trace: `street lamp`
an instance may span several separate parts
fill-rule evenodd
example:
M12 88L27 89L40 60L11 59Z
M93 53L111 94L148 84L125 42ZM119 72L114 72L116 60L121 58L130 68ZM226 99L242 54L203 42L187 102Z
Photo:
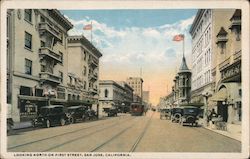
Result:
M205 102L205 108L203 114L203 120L204 118L203 122L205 126L205 123L207 127L207 122L208 108L208 98L213 95L212 94L211 92L205 92L203 93L202 94L203 98L204 96Z

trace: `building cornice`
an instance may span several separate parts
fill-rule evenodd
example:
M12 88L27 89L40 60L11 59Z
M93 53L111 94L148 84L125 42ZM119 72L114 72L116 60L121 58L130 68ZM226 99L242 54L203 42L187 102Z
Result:
M190 31L189 31L192 36L197 26L198 25L201 18L205 10L206 9L199 9L193 22L190 28Z
M88 48L87 49L91 51L93 54L99 58L102 56L101 52L86 38L83 36L71 36L67 37L67 40L69 44L72 43L80 43L84 46Z

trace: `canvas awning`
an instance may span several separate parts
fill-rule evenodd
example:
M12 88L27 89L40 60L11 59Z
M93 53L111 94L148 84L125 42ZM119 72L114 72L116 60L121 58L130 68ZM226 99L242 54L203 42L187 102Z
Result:
M217 92L214 94L213 95L211 98L212 101L225 101L227 97L227 92L226 88L223 88L221 89Z

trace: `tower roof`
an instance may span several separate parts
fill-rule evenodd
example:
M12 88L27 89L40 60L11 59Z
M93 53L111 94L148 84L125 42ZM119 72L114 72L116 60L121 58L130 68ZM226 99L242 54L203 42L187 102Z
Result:
M186 72L190 72L190 71L186 63L186 60L184 56L183 56L181 65L179 69L179 72L177 73Z

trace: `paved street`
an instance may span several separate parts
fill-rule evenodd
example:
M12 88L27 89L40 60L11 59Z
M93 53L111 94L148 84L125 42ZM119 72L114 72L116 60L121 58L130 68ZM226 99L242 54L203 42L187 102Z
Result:
M159 112L148 112L147 116L137 117L131 116L128 114L121 114L116 117L112 117L102 120L73 124L60 127L44 128L28 131L20 131L14 135L8 136L8 151L15 152L45 152L49 151L56 152L101 152L240 152L241 148L241 143L237 141L218 134L201 127L196 127L182 126L176 123L172 123L168 120L159 120Z

